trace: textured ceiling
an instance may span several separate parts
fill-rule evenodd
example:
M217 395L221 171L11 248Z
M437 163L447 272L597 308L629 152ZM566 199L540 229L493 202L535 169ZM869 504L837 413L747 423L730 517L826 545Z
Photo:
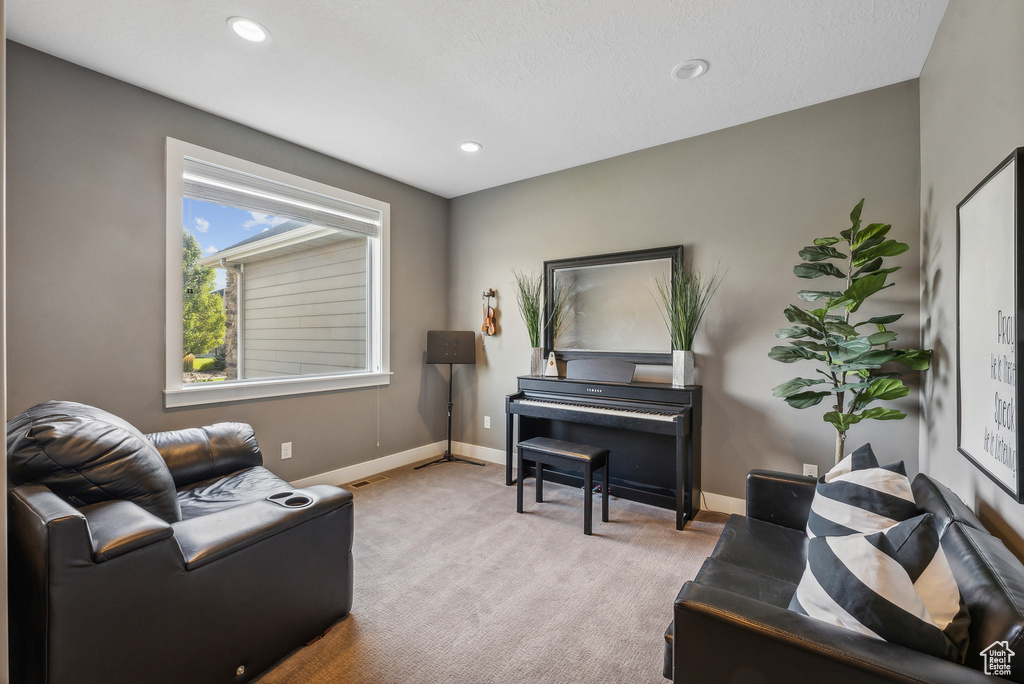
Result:
M8 38L48 53L446 197L451 197L701 134L919 76L948 0L177 0L6 0ZM265 45L245 44L228 30L225 19L234 15L250 16L269 28L273 39ZM672 79L673 67L693 57L709 61L709 73L694 82ZM481 142L483 151L468 155L457 147L465 139Z

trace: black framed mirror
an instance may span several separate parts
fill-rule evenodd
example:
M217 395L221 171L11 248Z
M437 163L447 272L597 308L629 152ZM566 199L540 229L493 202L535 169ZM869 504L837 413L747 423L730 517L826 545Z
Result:
M561 300L564 309L563 324L558 332L549 324L544 329L544 354L554 351L560 360L601 357L618 359L635 363L671 365L671 343L657 286L658 281L671 282L682 263L683 245L547 261L544 265L545 321L551 321L557 298Z

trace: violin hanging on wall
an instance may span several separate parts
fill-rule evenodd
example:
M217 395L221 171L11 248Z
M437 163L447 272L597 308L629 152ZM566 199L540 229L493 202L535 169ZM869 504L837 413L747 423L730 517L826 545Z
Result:
M484 335L488 336L492 336L496 334L496 311L495 307L491 305L491 299L497 296L495 290L492 288L482 293L483 301L483 312L484 320L481 329Z

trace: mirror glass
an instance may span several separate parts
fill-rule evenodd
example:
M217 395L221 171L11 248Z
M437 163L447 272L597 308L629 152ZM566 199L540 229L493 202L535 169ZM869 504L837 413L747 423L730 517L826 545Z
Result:
M644 362L669 362L671 353L670 338L663 314L663 307L658 290L658 281L670 283L675 263L681 262L682 247L561 260L546 263L548 310L550 314L553 295L566 301L564 323L556 338L548 334L548 349L554 349L561 358L573 358L602 355Z

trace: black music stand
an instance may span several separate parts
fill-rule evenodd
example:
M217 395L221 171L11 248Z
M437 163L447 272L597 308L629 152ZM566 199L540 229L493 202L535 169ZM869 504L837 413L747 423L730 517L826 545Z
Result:
M444 454L439 459L414 467L418 469L439 463L456 461L481 466L486 464L454 456L451 452L452 413L453 403L452 395L453 377L453 364L475 364L475 333L471 331L427 331L427 353L426 364L449 364L449 374L447 416L447 447Z

